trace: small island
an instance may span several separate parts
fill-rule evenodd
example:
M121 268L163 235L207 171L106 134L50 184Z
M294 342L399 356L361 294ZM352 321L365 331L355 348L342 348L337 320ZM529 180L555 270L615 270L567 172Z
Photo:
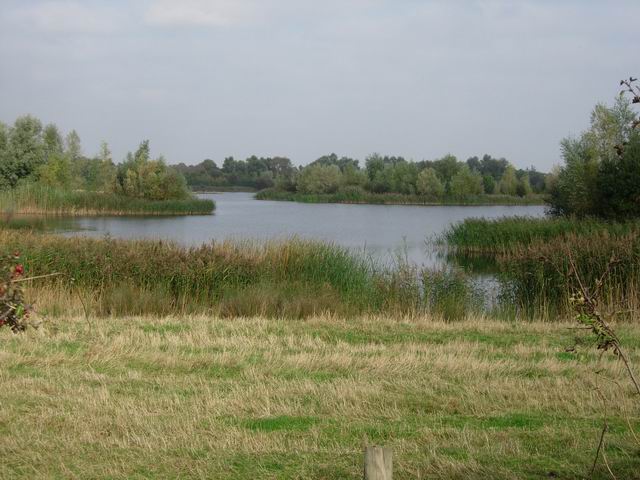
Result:
M405 205L543 205L546 200L554 175L539 172L533 167L526 169L516 169L509 161L486 154L480 158L475 156L462 161L449 154L437 160L411 161L399 156L368 155L362 168L359 160L332 154L321 157L304 167L295 167L287 157L250 157L245 160L236 160L232 157L226 158L221 168L210 158L193 167L181 164L175 166L185 177L190 188L197 191L231 191L239 189L258 192L255 197L260 200L294 201L308 203L390 204Z
M163 157L151 159L149 141L143 141L134 153L128 153L124 161L118 164L114 163L107 142L102 142L99 153L93 157L83 156L79 134L74 129L64 138L55 124L49 124L43 127L39 119L27 115L16 119L11 127L0 122L0 212L15 214L64 215L72 216L107 215L170 215L211 214L215 208L214 201L198 198L191 193L182 174L168 165Z

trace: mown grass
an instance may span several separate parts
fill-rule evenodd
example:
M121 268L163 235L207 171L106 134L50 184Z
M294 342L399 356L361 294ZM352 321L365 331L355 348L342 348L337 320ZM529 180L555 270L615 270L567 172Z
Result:
M211 214L215 208L215 203L211 200L200 199L195 197L178 200L148 200L107 193L84 191L72 191L56 189L34 184L27 184L14 189L0 191L0 212L22 214L73 215L170 215Z
M303 320L201 316L93 318L67 316L45 322L45 328L19 336L0 329L0 444L0 477L8 479L69 478L142 479L146 478L303 479L362 478L362 443L387 444L394 452L394 479L439 478L446 479L587 478L604 418L602 403L593 390L596 380L607 402L609 428L604 449L609 466L618 478L640 478L640 457L636 434L640 428L639 404L627 384L623 365L612 356L599 357L590 344L579 343L575 352L565 352L583 332L566 328L570 325L534 323L518 325L473 318L452 325L426 317L381 316L340 318L324 315ZM615 326L633 362L640 362L640 327L635 323ZM593 478L611 478L601 462Z
M346 315L369 312L412 313L431 311L453 321L472 310L455 303L466 302L473 292L461 286L456 289L430 289L440 295L426 294L426 282L431 286L441 280L449 285L467 279L447 276L430 276L410 265L400 264L390 267L380 265L347 249L325 243L294 239L261 243L228 241L188 248L165 241L96 239L77 236L69 238L48 234L0 229L0 251L19 252L27 275L64 274L60 277L46 278L31 284L29 295L49 313L62 314L72 308L78 309L83 303L93 314L167 314L206 312L228 317L253 315L302 318L325 312ZM450 292L456 293L456 302L442 299ZM69 299L69 290L75 294Z
M393 193L373 193L364 191L352 190L341 191L331 194L307 194L296 192L290 192L274 189L266 189L257 193L255 198L259 200L292 201L304 203L342 203L367 204L425 205L429 206L440 205L542 205L546 202L544 196L538 195L532 195L525 197L502 195L480 195L463 198L447 197L436 200L424 196Z

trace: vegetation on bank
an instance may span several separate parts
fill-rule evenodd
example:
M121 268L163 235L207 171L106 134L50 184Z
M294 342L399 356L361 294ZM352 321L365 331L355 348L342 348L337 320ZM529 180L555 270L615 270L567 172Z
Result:
M471 271L478 269L499 274L502 280L505 304L512 303L521 314L534 318L548 318L561 317L571 311L570 298L578 289L577 279L571 274L574 266L585 285L595 286L602 279L601 287L605 309L626 315L640 308L640 222L608 222L592 219L560 218L505 218L496 220L470 219L453 226L440 237L439 242L446 244L448 258Z
M13 335L8 328L0 331L0 405L0 441L3 446L0 478L200 478L225 479L362 478L362 441L385 445L394 451L394 478L587 478L602 423L601 399L591 388L596 367L601 381L598 391L608 400L606 459L617 478L636 478L640 466L632 430L640 429L636 398L621 394L615 382L624 384L623 367L611 354L601 358L591 347L580 344L574 350L566 351L583 334L567 324L511 324L471 318L459 323L441 323L429 317L352 317L318 316L305 320L196 316L99 318L67 315L44 323L44 332ZM637 323L616 328L632 359L640 361L640 330ZM599 463L593 478L610 478L605 466Z
M12 128L0 122L0 211L13 211L18 213L89 214L166 214L211 213L214 206L212 202L199 200L191 194L182 175L174 169L167 166L164 158L151 159L149 141L143 141L134 153L128 153L126 159L119 164L114 164L107 144L103 143L97 156L90 158L83 155L79 136L74 130L63 139L57 127L53 123L43 127L39 120L30 116L17 118Z
M64 190L35 183L25 184L10 190L0 191L0 211L7 213L61 215L176 215L209 214L215 209L215 204L212 200L193 197L169 200L153 200L141 198L133 198L110 193L87 191Z
M497 219L470 218L454 225L444 232L439 239L439 243L445 244L459 252L469 252L493 254L504 253L509 253L535 243L545 243L571 235L594 238L597 234L607 234L611 236L618 236L640 231L640 222L607 222L596 219L582 219L567 217L545 218L519 217L506 217Z
M301 318L324 312L340 315L380 312L414 314L427 311L442 318L457 319L482 308L479 294L464 277L445 271L432 272L400 262L395 265L383 265L343 248L328 244L293 239L263 243L245 242L212 243L195 248L187 248L163 241L134 241L72 237L0 229L0 251L20 251L27 276L59 272L64 276L42 280L31 288L29 295L49 313L70 312L69 283L73 277L74 291L90 311L97 314L165 314L208 312L227 317L254 315ZM457 288L436 288L444 284ZM83 309L76 301L76 312Z
M596 216L601 218L622 220L640 218L640 123L637 113L632 110L632 104L640 104L640 88L632 86L632 81L624 81L633 95L630 101L626 96L619 96L613 106L600 104L595 107L591 115L591 123L589 129L576 138L569 137L562 141L562 153L564 164L555 172L550 183L550 204L554 213L558 215L571 215L582 217Z
M25 184L10 190L0 191L0 208L6 213L61 215L183 215L210 214L215 208L215 204L212 200L189 197L184 199L164 200L151 200L143 198L132 198L111 193L71 190L66 190L35 183Z
M342 203L365 204L414 205L545 205L545 197L541 195L531 195L523 197L504 195L481 195L461 197L448 196L436 200L431 197L416 194L384 193L374 193L368 192L358 187L342 189L335 193L327 194L317 194L282 191L277 189L268 189L258 192L254 197L259 200L292 201L304 203Z
M423 204L428 203L482 203L485 196L500 196L500 202L520 204L528 202L520 199L538 196L530 202L539 202L542 195L546 193L547 176L533 169L517 170L504 158L496 159L487 154L480 158L472 157L463 162L451 155L435 160L409 161L401 157L372 154L365 159L365 166L361 168L359 160L332 154L321 157L305 167L294 167L289 159L283 157L265 158L252 156L245 160L237 160L228 156L220 168L213 160L208 159L195 166L178 165L174 167L182 172L192 190L238 187L249 187L259 190L268 189L267 193L259 197L299 201L352 202L354 195L360 203L379 203L382 194L388 203L395 199L400 203L407 203L406 196L413 203Z
M331 155L321 158L303 168L289 179L284 179L271 188L260 193L257 198L300 201L307 202L417 204L421 205L440 204L527 204L543 203L546 176L534 170L518 171L504 159L495 159L487 154L481 159L473 157L462 163L451 154L439 160L415 162L399 157L382 156L375 154L367 157L365 167L360 169L358 160Z

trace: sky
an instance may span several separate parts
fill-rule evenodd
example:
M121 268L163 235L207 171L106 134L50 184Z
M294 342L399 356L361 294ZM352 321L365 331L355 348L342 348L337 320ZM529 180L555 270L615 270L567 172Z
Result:
M619 91L619 79L640 75L640 60L637 56L640 1L634 0L184 0L0 0L0 120L9 123L22 114L32 114L65 130L77 129L86 155L95 155L102 140L107 140L117 161L148 138L154 155L163 154L170 163L195 164L209 157L220 164L226 156L286 156L299 166L330 152L361 159L374 152L417 160L438 158L451 153L462 159L486 153L506 158L520 168L534 166L544 172L560 162L559 140L587 129L590 111L597 102L612 102Z

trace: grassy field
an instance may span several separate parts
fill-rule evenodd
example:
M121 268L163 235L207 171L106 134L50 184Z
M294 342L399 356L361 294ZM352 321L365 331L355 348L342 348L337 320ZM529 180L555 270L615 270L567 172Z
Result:
M35 185L25 185L14 189L0 192L0 213L5 212L20 214L36 214L78 216L107 215L174 215L209 214L213 212L216 204L211 200L199 199L195 197L177 200L148 200L107 193L84 191L66 191Z
M340 203L355 204L420 205L430 206L445 205L545 205L545 197L541 195L531 195L527 197L500 195L479 195L463 199L452 197L448 197L437 200L418 195L411 195L396 193L374 193L363 191L347 191L330 194L308 194L270 189L260 191L256 195L256 199L262 200L293 201L305 203Z
M609 428L604 449L609 466L619 479L640 478L640 444L631 430L640 431L640 410L628 387L621 364L607 354L600 361L593 346L580 343L575 353L566 351L582 333L563 324L533 323L516 325L477 318L447 325L428 318L353 317L346 320L324 316L301 320L185 316L160 319L153 317L92 318L64 317L46 322L42 329L17 336L0 329L0 445L0 479L76 478L145 479L149 478L266 479L361 479L363 442L384 444L393 448L395 479L437 478L446 479L585 478L589 472L603 420L602 402L594 390L596 381L607 400ZM636 365L640 360L640 325L618 325L622 341ZM611 478L604 465L599 464L594 478Z

